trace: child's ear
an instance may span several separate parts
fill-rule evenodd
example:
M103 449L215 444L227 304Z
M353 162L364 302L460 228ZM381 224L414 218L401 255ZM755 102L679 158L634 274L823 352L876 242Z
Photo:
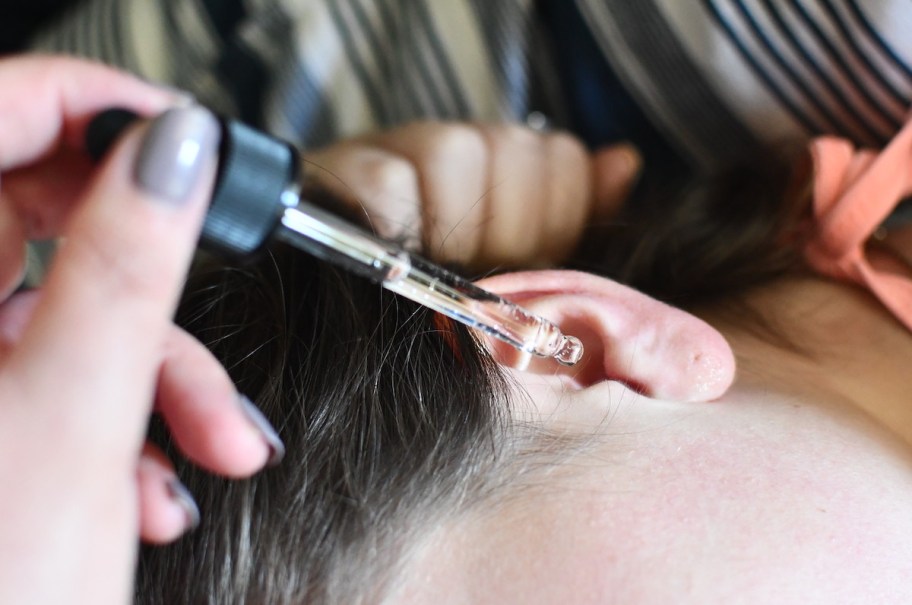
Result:
M720 397L733 382L735 370L734 356L727 342L715 329L696 317L657 301L637 291L600 277L574 271L535 271L500 275L482 280L479 285L557 324L565 334L579 337L585 348L583 360L565 371L582 387L606 380L620 381L648 396L670 400L703 401ZM517 358L506 345L491 342L491 347L497 357L508 364ZM556 372L557 362L534 362L527 371Z

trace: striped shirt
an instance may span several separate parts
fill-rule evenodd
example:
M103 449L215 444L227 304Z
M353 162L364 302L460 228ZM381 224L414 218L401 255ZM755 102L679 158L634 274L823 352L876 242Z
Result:
M662 152L692 169L710 168L757 147L821 133L839 134L865 145L882 145L903 123L912 95L912 4L907 0L111 0L88 0L37 38L35 47L93 57L188 90L210 106L264 127L303 146L323 145L337 138L421 118L501 120L523 120L534 111L546 115L554 125L571 127L594 145L625 139Z

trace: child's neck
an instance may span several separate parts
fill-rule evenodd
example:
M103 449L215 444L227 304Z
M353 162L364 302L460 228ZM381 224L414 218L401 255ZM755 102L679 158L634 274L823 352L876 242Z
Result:
M912 445L912 333L899 323L871 296L859 288L819 278L783 280L752 293L750 300L786 337L804 351L789 350L762 339L739 326L735 327L722 322L717 325L732 345L739 362L738 381L772 380L796 391L826 391L849 401ZM706 318L714 324L712 314Z

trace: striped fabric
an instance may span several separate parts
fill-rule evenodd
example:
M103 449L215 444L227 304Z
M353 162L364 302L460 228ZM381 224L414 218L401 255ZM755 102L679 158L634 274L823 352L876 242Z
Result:
M605 55L632 93L667 134L689 157L705 159L704 165L736 153L756 139L770 144L794 137L823 133L839 134L863 144L882 145L898 129L912 100L912 37L912 4L904 0L865 0L864 4L850 0L702 0L693 3L674 0L579 0Z
M458 119L522 119L543 97L556 95L555 77L542 75L547 68L546 54L529 49L533 37L532 0L449 0L445 2L400 0L92 0L37 38L36 48L89 56L192 91L204 103L257 123L302 144L317 145L342 136L423 117ZM541 90L532 91L533 81Z
M855 0L841 2L821 1L812 3L795 1L776 3L766 0L749 5L745 2L725 3L703 0L715 23L737 47L739 54L796 121L810 131L838 132L863 143L882 145L902 125L912 97L912 74L908 52L900 53L901 47L886 40L891 29L900 32L906 51L912 46L905 42L912 23L912 10L897 14L893 11L875 10L868 4L868 15ZM897 30L887 22L894 17L907 26ZM879 26L874 26L874 18L880 18Z
M424 117L459 119L524 119L532 111L542 111L558 125L574 112L563 92L558 63L563 43L548 39L535 0L89 0L35 41L37 47L91 56L192 91L205 103L258 124L303 145L320 145L341 136ZM900 0L567 0L550 6L580 13L607 66L670 144L695 167L710 167L758 145L821 133L835 133L869 145L884 143L903 121L912 95L912 1Z

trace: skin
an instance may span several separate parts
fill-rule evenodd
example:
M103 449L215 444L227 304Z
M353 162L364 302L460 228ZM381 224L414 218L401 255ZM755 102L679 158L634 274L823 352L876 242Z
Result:
M809 357L774 346L743 329L705 315L725 335L739 359L735 384L715 403L691 403L641 396L609 380L582 389L560 374L513 372L530 403L518 405L514 413L558 432L593 436L592 446L533 481L534 487L502 506L453 521L434 533L410 564L390 602L427 603L772 603L906 603L912 601L912 543L907 539L912 529L912 411L906 362L912 355L912 336L869 296L852 287L819 279L799 279L773 284L754 293L751 298L813 354Z
M519 420L589 442L580 452L535 476L503 503L434 525L409 559L384 602L417 604L552 603L906 603L912 601L912 545L907 538L912 530L912 419L907 361L912 355L912 338L873 298L853 287L816 278L784 281L753 291L750 301L806 351L803 355L772 344L709 310L701 314L708 324L601 278L550 271L503 275L480 282L583 339L587 353L581 365L568 371L546 361L529 361L494 342L490 346L517 382L514 413ZM319 155L369 200L371 189L360 189L352 158L378 146L410 176L383 190L389 198L415 200L419 183L430 190L442 172L461 185L437 188L438 194L456 195L455 191L499 191L472 171L427 159L436 138L454 135L447 125L427 126L351 144L350 155ZM593 165L588 178L570 154L553 174L589 183L589 199L617 199L618 183L602 175L624 175L620 163L608 168ZM542 207L574 196L558 181L545 188L507 162L493 162L503 170L498 180L530 185L521 201L547 190L559 192ZM892 232L886 243L904 258L912 258L912 230ZM484 267L504 259L475 242L468 262ZM501 153L521 138L504 130L505 140L479 147L475 155ZM510 212L519 195L510 187L511 196L489 201L489 212ZM542 156L543 140L525 134L523 153ZM459 236L487 240L483 225ZM542 245L544 264L561 259Z

